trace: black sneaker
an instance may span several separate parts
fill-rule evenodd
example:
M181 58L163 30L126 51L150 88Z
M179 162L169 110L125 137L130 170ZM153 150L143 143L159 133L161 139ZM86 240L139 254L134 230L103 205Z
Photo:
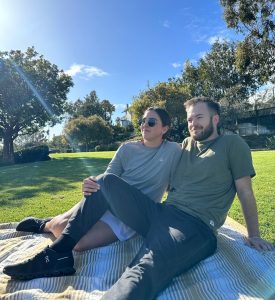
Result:
M72 252L60 253L57 252L48 247L41 252L32 258L25 262L7 266L3 268L3 273L10 276L13 279L25 280L29 280L34 278L49 277L63 276L73 274L75 273L75 269L73 268L74 262Z
M53 219L52 218L40 219L32 217L28 217L19 222L19 223L16 228L16 231L23 231L37 233L44 233L43 229L44 229L46 223Z

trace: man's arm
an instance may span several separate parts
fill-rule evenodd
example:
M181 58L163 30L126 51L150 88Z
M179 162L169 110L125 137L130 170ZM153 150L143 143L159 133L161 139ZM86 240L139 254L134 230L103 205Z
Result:
M248 232L247 243L249 246L253 247L258 250L273 250L274 248L270 243L262 239L260 236L258 220L258 216L256 202L252 188L252 184L250 176L246 176L236 180L235 183L238 197L240 201Z

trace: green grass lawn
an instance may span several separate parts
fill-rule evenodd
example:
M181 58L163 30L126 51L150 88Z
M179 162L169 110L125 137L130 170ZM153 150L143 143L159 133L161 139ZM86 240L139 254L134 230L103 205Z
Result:
M253 151L252 154L254 166L256 172L256 176L252 179L254 192L257 202L259 218L260 228L261 233L264 238L270 241L275 245L275 229L274 217L275 207L275 151ZM239 201L236 196L229 212L229 216L233 218L241 224L245 225L241 210Z
M114 152L95 152L89 153L54 154L51 161L24 164L5 167L0 167L0 223L14 221L18 221L27 216L33 215L39 217L53 216L67 210L80 200L82 196L81 189L82 180L89 175L96 175L104 171ZM275 244L274 229L275 163L275 151L261 151L252 153L257 176L253 180L253 186L257 200L262 236ZM244 224L239 202L236 198L231 208L229 215L240 223Z
M16 165L7 167L0 167L0 222L19 221L23 217L33 215L40 217L53 216L69 209L82 198L81 187L82 180L89 175L96 175L104 172L108 163L114 154L114 152L95 152L93 153L85 153L57 154L51 155L53 159L49 161Z

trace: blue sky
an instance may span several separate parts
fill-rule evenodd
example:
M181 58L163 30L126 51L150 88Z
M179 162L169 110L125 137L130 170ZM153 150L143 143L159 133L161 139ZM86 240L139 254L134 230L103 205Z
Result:
M74 85L68 97L70 101L81 99L91 91L95 89L100 100L107 99L117 107L114 117L121 116L126 103L130 104L133 98L142 90L159 82L164 81L181 73L183 64L188 58L194 63L208 51L215 39L235 39L234 31L228 29L223 19L223 11L219 1L212 0L77 0L0 0L0 51L19 49L24 51L30 46L34 46L37 51L73 77ZM63 126L57 126L51 133L59 134Z

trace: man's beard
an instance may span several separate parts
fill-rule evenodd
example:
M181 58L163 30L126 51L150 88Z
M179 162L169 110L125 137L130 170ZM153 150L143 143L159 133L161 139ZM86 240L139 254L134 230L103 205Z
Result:
M192 135L192 138L196 141L203 141L210 137L213 134L214 130L213 124L212 121L212 116L211 118L208 125L203 129L200 127L196 128L202 130L199 134L195 135Z

